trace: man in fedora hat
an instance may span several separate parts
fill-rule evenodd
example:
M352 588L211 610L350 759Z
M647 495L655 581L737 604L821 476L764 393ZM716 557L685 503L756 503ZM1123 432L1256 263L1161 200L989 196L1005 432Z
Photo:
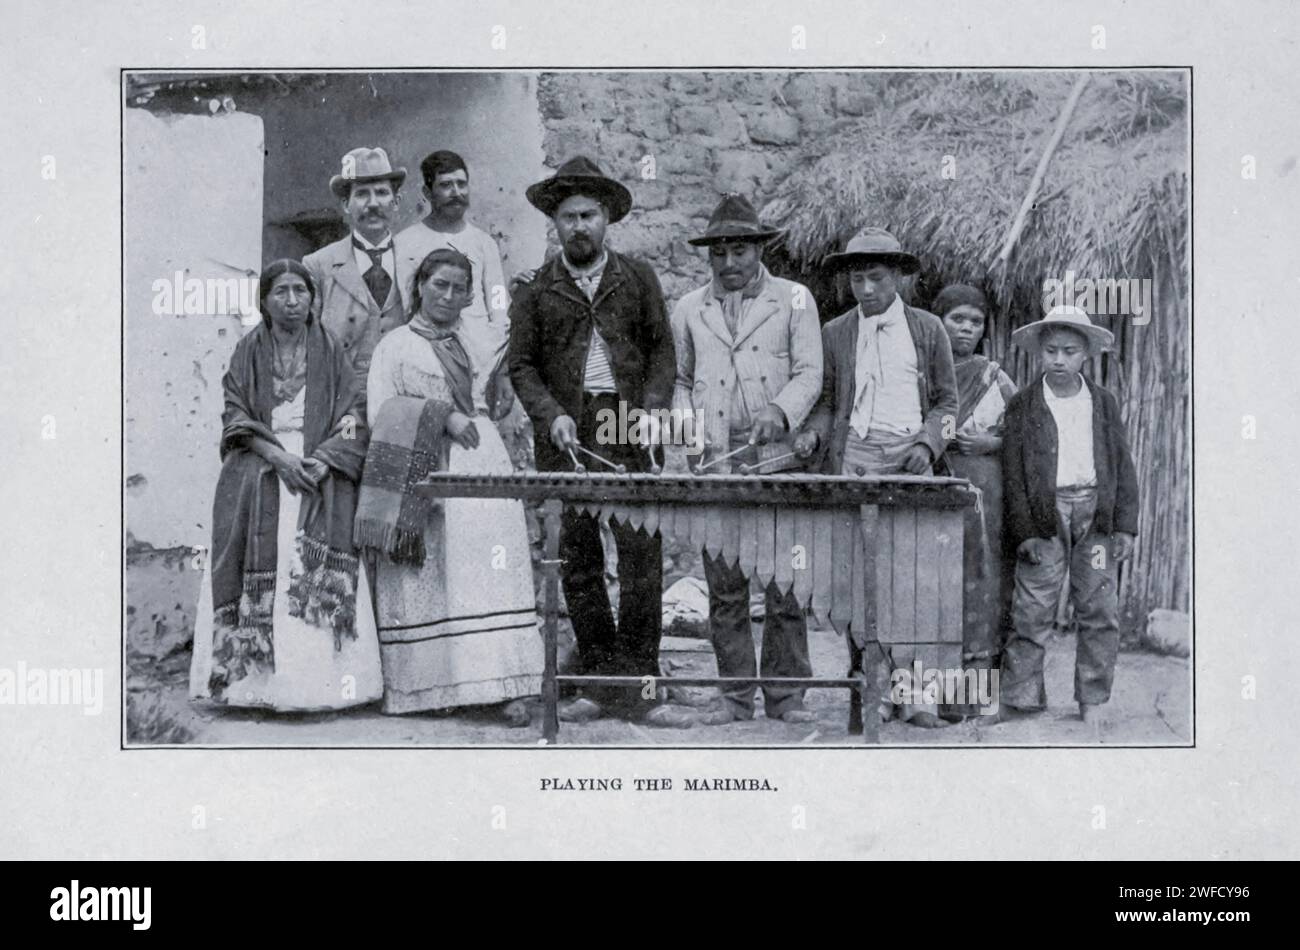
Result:
M651 266L605 247L606 226L623 218L631 209L632 195L620 182L607 178L589 158L576 157L561 165L554 176L528 187L526 198L554 223L562 251L518 287L510 309L509 368L517 396L533 422L536 465L540 471L573 471L574 450L579 445L632 472L645 470L658 435L653 425L640 427L638 443L599 438L603 420L627 418L634 409L660 414L670 406L675 373L672 333L658 280ZM561 529L562 582L582 669L589 675L658 676L661 628L662 560L660 539L618 522L610 523L618 554L619 608L616 626L604 581L604 551L599 524L593 517L566 508ZM679 709L640 699L639 690L594 690L561 706L560 716L568 722L598 718L607 706L654 726L687 728L695 720Z
M364 147L351 150L341 160L341 172L330 179L329 185L350 224L350 235L306 256L303 260L318 288L316 313L324 327L337 336L364 380L374 349L382 335L408 321L397 283L397 256L391 230L397 207L397 192L405 178L406 169L392 167L385 149Z
M825 361L821 394L804 430L796 439L795 450L806 458L824 452L823 473L851 475L929 474L955 431L959 405L951 345L940 318L904 303L898 291L903 276L919 271L919 259L903 250L894 235L880 228L866 228L849 241L846 251L829 256L827 267L847 274L857 306L827 323L822 332ZM912 725L935 727L944 725L933 704L894 705L882 702L882 712L895 712ZM882 681L892 668L892 659L884 655L868 662ZM859 656L851 649L855 667Z
M1098 719L1098 707L1109 700L1119 642L1117 586L1118 564L1132 554L1139 516L1137 480L1118 403L1111 393L1083 378L1082 364L1111 346L1113 334L1093 324L1085 310L1063 305L1012 333L1012 343L1039 355L1043 376L1014 395L1006 410L1003 441L1004 531L1016 552L1015 585L1012 600L1012 630L1002 656L999 720L1045 709L1047 699L1043 671L1046 641L1072 601L1077 633L1074 697L1085 723Z
M762 261L762 249L781 232L763 226L749 200L738 194L726 194L716 207L704 232L687 243L707 248L713 279L680 299L671 317L677 351L675 409L692 418L723 473L744 462L763 474L802 466L793 456L792 440L821 392L823 356L818 313L810 291L802 285L770 274ZM735 566L705 554L703 558L710 599L709 628L721 677L753 677L757 675L749 608L749 579ZM782 592L773 579L766 588L761 667L763 676L811 677L804 612L789 589ZM803 689L763 687L765 716L790 722L810 722L815 716L803 706ZM754 717L756 687L728 688L719 707L707 714L704 721L713 724ZM721 457L741 449L746 450L728 460Z

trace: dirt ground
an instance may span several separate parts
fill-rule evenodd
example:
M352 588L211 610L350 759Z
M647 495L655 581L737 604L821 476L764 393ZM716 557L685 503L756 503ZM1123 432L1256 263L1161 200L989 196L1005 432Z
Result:
M189 703L186 694L187 650L151 672L148 686L133 677L131 730L141 741L229 746L338 746L521 745L540 744L540 706L534 707L533 725L526 729L510 729L496 724L489 716L464 713L384 716L375 705L338 713L275 715ZM1050 644L1046 667L1049 707L1046 713L994 726L978 718L941 729L927 730L892 721L881 726L880 743L895 745L1191 745L1191 681L1188 660L1142 652L1120 652L1112 698L1106 708L1106 722L1096 728L1079 721L1072 697L1074 637L1060 634ZM679 730L652 729L613 718L586 724L561 724L559 742L566 745L715 745L858 744L847 732L848 690L810 690L807 703L817 716L816 722L794 725L757 717L752 721ZM845 644L832 630L812 629L809 633L814 676L841 676L845 667Z

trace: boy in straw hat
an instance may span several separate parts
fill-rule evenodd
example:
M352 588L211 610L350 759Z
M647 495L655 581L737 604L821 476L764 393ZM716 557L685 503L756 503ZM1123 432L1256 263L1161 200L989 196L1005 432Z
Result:
M1043 674L1046 642L1067 601L1072 602L1078 627L1074 695L1084 722L1093 722L1110 695L1119 641L1117 586L1118 563L1131 556L1138 523L1138 497L1136 475L1117 401L1111 393L1085 380L1080 371L1085 361L1111 346L1113 334L1092 324L1085 310L1064 305L1012 333L1012 342L1039 355L1044 375L1012 397L1005 416L1003 451L1005 531L1016 552L1011 634L1004 650L1000 680L1001 720L1045 709L1047 699Z

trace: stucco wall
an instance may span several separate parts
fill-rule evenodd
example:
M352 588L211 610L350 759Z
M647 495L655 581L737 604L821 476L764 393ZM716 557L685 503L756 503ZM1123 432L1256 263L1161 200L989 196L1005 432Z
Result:
M312 250L298 235L271 222L308 212L340 213L327 185L345 151L359 145L382 145L408 173L399 228L424 215L419 199L419 160L435 148L451 148L466 157L472 178L472 218L499 240L507 272L540 263L546 247L545 221L522 198L524 187L545 174L534 74L330 75L281 96L258 88L235 93L235 112L201 116L138 108L124 110L124 246L127 551L127 655L132 684L186 674L185 648L192 631L201 562L189 550L210 544L212 494L219 470L218 446L222 408L221 378L246 324L235 311L161 317L153 312L156 279L255 277L265 262L283 256L299 257ZM528 432L518 412L509 420L511 444L522 449Z
M126 478L128 540L163 548L209 544L211 494L219 469L218 445L223 404L220 380L243 329L233 300L221 313L155 314L154 281L176 282L174 277L223 280L257 275L261 260L263 122L256 116L242 113L212 116L160 116L132 108L124 111L124 234Z

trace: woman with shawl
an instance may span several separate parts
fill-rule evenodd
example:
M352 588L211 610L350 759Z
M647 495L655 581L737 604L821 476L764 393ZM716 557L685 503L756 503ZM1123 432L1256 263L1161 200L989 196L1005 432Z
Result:
M331 710L376 701L381 693L379 650L370 595L352 539L357 489L368 440L364 391L341 344L311 316L314 288L307 269L287 258L268 265L259 279L262 322L238 342L223 380L225 405L220 450L223 461L213 507L213 543L201 588L190 677L190 696L224 704L287 711Z
M420 264L412 281L410 322L384 336L374 352L368 378L368 408L373 436L367 461L356 525L357 543L377 550L377 596L386 714L492 705L505 725L527 726L530 714L522 699L540 692L543 657L537 622L530 550L522 502L508 499L448 498L435 503L412 488L432 470L488 476L513 474L513 466L494 422L509 411L512 397L501 352L487 352L479 335L467 334L460 315L471 299L472 266L461 253L446 248L432 251Z
M1014 567L1002 550L1002 518L1001 427L1006 406L1016 386L998 364L974 352L984 334L988 309L984 295L974 287L958 284L945 287L935 299L930 309L942 319L952 345L959 400L956 435L944 458L953 475L967 479L983 492L982 509L967 508L964 536L964 601L963 666L967 669L997 669ZM945 706L943 718L956 719L979 712L979 705L969 704Z

